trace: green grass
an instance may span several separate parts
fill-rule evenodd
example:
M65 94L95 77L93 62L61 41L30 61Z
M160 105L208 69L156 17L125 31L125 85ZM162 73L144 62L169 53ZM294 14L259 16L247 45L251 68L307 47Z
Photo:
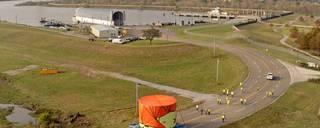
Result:
M0 127L3 128L7 128L11 127L11 124L8 122L7 121L5 117L10 114L8 110L4 109L0 109Z
M273 27L269 26L270 25L260 24L249 24L251 25L247 25L239 28L242 30L244 30L243 33L244 34L248 37L254 40L265 43L279 46L283 46L282 45L279 40L283 37L280 34L273 31Z
M316 117L320 107L320 92L319 94L320 89L320 85L312 83L304 82L306 83L299 83L294 85L290 87L287 93L272 105L260 111L249 117L232 124L222 127L223 128L281 128L319 128L320 124L320 117Z
M232 27L232 25L209 25L211 26L204 27L200 26L199 28L195 27L194 29L190 30L190 32L202 34L209 36L214 36L218 38L223 38L223 37L228 35L232 33L234 31Z
M168 27L168 29L174 32L177 37L184 39L203 41L213 41L213 38L217 39L215 40L220 40L225 38L225 37L229 35L234 34L233 31L232 25L204 25L200 26L195 26L191 27L187 26L180 27L182 26L172 26ZM188 33L184 32L186 31L190 33ZM214 34L214 38L213 36Z
M48 76L41 76L37 71L27 72L11 79L13 81L6 85L0 85L0 102L13 102L31 107L31 104L39 104L41 107L49 109L56 109L61 110L66 113L70 113L79 112L86 115L87 118L93 122L94 126L97 126L107 128L113 128L115 127L124 128L134 120L136 120L135 113L135 83L125 81L102 76L90 77L72 70L66 69L62 67L58 68L67 71L66 73ZM141 86L139 89L139 96L158 94L172 95L177 98L178 103L177 104L179 110L190 106L193 104L191 100L183 98L147 87ZM122 110L116 110L118 109L124 109Z
M292 15L286 16L278 18L272 19L273 20L268 20L268 22L274 23L285 24L289 22L290 21L294 20L298 17L302 15L300 14L294 14Z
M185 89L208 93L218 92L222 87L232 87L245 78L247 70L246 67L238 58L220 50L216 51L221 55L222 65L238 65L236 66L220 66L223 72L219 86L215 80L216 58L212 58L212 51L211 49L199 47L191 45L176 45L168 47L132 47L115 45L111 45L105 48L103 42L89 43L86 39L82 39L60 35L55 33L42 31L29 28L21 27L5 24L0 24L0 47L2 52L22 58L26 58L35 63L41 62L60 63L58 64L68 63L92 67L97 69L118 72L137 77L142 79Z
M317 18L312 18L309 16L302 16L304 19L304 21L297 20L294 24L296 25L309 26L314 26L315 24L314 23L316 19Z
M215 81L216 59L212 55L212 49L205 48L184 44L160 47L156 45L151 47L136 47L124 45L109 45L106 48L103 41L98 41L92 44L85 39L64 36L53 32L48 32L40 30L7 24L0 24L0 68L1 72L14 69L21 68L28 65L35 64L41 67L51 67L61 69L67 73L49 76L39 76L38 70L27 72L11 78L11 82L7 85L0 85L0 103L8 103L12 102L29 106L32 104L38 104L43 107L61 110L65 112L80 112L85 114L88 118L94 122L94 126L108 128L121 127L127 127L129 123L135 119L134 114L134 108L119 111L109 112L115 109L131 107L135 105L135 88L133 83L104 76L95 76L89 75L80 67L87 66L99 70L113 71L134 76L146 80L158 83L166 84L172 86L201 92L214 93L226 87L231 88L236 87L238 83L246 77L247 71L246 67L238 58L218 49L217 52L220 56L221 64L220 69L221 71L219 84ZM140 95L159 94L163 94L174 95L146 87L140 87ZM178 97L178 110L187 107L193 104L189 99ZM61 67L60 64L70 64L79 66L74 68Z
M162 40L153 40L151 44L150 44L149 40L137 40L139 41L135 41L125 44L128 46L132 46L143 47L158 46L170 46L174 45L181 44L181 43L166 41Z
M229 39L231 40L226 40L226 43L228 43L241 46L244 47L248 47L253 48L265 54L270 56L281 60L292 64L296 64L296 62L298 59L302 61L306 62L306 60L298 56L290 54L286 52L281 51L277 49L268 49L268 51L267 53L265 48L263 48L253 45L249 44L249 43L242 39Z

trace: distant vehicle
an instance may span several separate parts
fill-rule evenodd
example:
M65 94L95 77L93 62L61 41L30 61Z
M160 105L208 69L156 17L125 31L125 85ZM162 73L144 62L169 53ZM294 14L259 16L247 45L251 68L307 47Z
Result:
M135 36L130 36L132 37L128 37L127 40L132 41L140 40L139 39L139 37Z
M140 128L139 124L137 123L134 123L130 124L128 128Z
M274 75L272 73L268 73L267 76L267 80L274 80Z
M148 38L144 37L139 37L139 40L146 40Z
M183 124L176 124L175 128L188 128Z
M123 44L128 42L129 41L123 38L115 38L117 39L112 39L112 43L119 44Z

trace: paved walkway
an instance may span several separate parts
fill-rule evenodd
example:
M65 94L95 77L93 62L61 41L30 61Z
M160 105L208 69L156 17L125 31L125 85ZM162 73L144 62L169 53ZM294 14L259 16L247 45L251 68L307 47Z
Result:
M244 48L239 46L226 44L222 43L218 43L215 45L219 48L234 54L238 56L248 67L250 73L246 81L243 82L243 86L246 90L242 92L239 88L234 91L236 95L232 99L230 105L227 105L225 100L226 96L221 95L219 96L223 101L222 105L218 105L216 102L216 99L209 99L204 102L200 107L203 109L208 109L208 108L212 110L212 115L202 115L193 108L187 110L181 111L178 117L178 121L185 123L188 127L193 128L201 127L202 128L212 128L217 127L231 123L246 117L266 107L275 101L281 96L283 95L290 85L290 80L291 78L289 72L279 61L272 58L252 48ZM172 34L168 39L172 41L181 42L207 47L213 47L212 42L200 41L194 41L181 39L177 38ZM266 81L265 76L268 72L272 72L281 79L274 81ZM274 91L274 97L270 98L266 97L265 92L267 91ZM247 105L240 105L240 98L244 98L247 99ZM227 118L226 122L221 122L220 115L225 114ZM241 37L242 35L233 34L232 37L227 37L225 38ZM184 33L194 35L188 29Z

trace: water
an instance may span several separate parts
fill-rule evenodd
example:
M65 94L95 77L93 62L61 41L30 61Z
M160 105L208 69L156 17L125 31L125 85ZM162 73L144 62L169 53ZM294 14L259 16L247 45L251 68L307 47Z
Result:
M39 22L41 17L45 17L49 19L54 19L68 24L73 23L72 18L75 14L76 8L63 8L53 7L31 6L14 6L15 4L23 2L24 0L20 1L6 1L0 2L0 20L5 20L14 23L24 24L34 26L42 26ZM173 22L181 20L198 20L201 18L182 17L174 16L172 11L147 10L129 9L119 9L125 11L126 15L125 24L128 25L143 25L155 23L160 22ZM100 19L107 19L107 12L113 9L104 9L90 8L86 8L81 11L87 15L94 15L98 13L105 13L106 18L102 17Z
M0 109L6 109L10 107L13 107L14 108L11 114L7 116L6 117L6 118L9 122L14 123L14 124L19 126L24 125L31 123L35 124L36 119L29 115L29 114L33 112L32 111L17 105L11 104L0 104Z

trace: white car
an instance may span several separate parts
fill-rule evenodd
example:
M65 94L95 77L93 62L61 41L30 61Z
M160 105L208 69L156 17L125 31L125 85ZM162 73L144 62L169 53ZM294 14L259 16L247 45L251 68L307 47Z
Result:
M272 73L268 73L267 76L267 80L273 80L274 79L274 75Z
M115 38L117 39L112 39L112 43L119 44L125 44L123 43L129 42L125 39L121 38Z

